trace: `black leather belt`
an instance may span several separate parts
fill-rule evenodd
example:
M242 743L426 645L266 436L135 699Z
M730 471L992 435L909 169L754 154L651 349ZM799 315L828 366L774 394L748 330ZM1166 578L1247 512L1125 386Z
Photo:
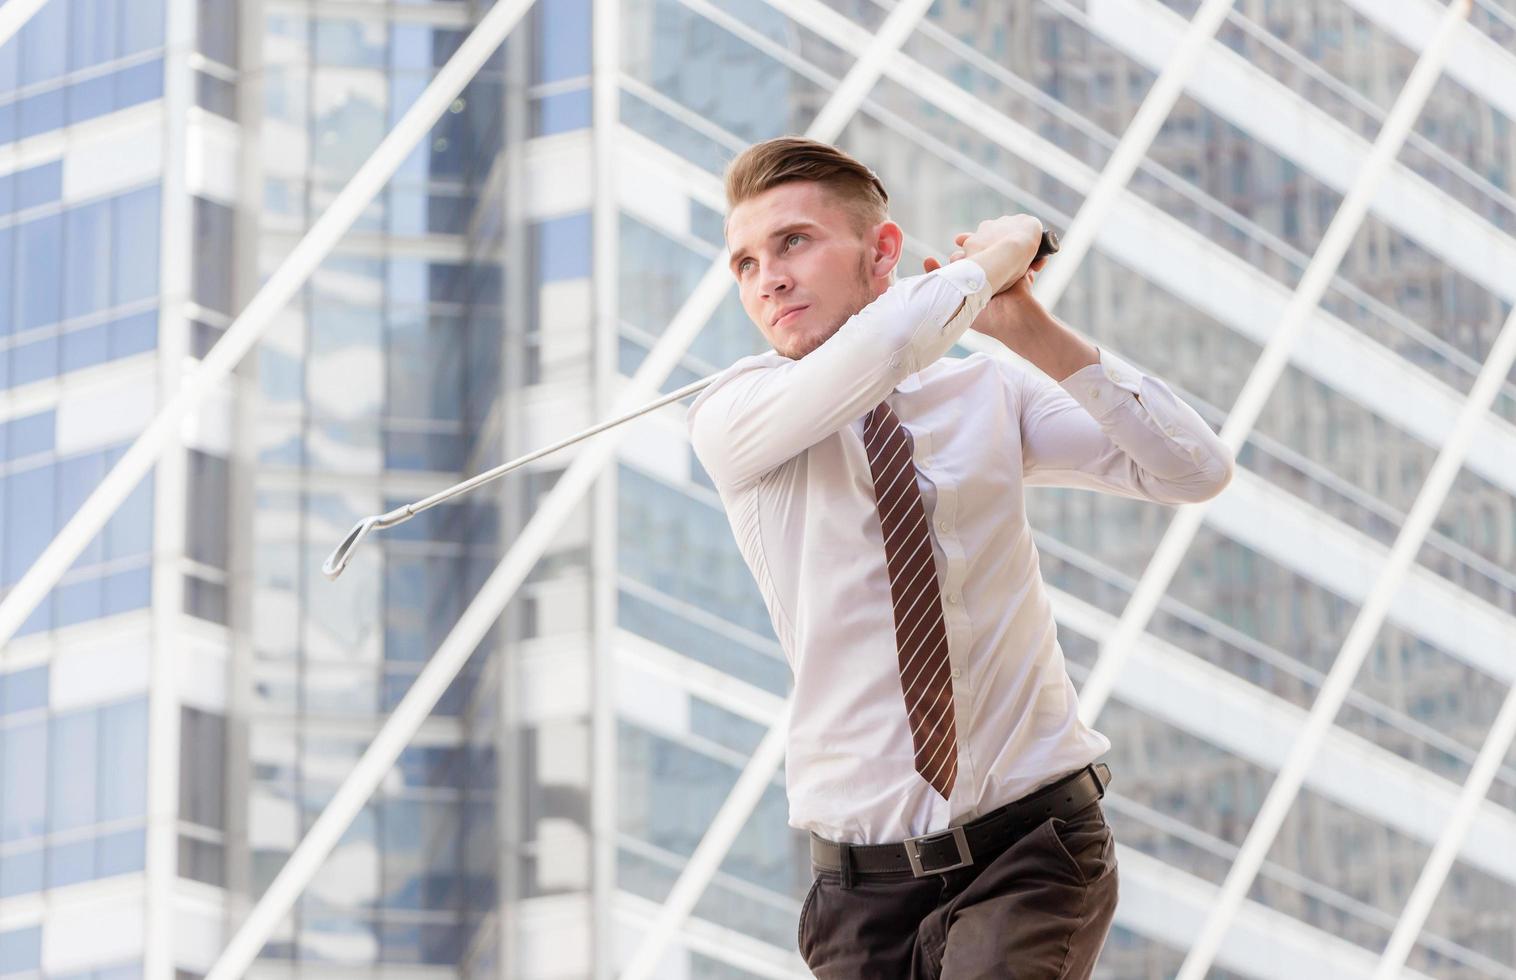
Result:
M1067 818L1102 798L1110 779L1109 768L1104 763L1091 765L1052 784L963 825L893 843L862 845L833 842L811 833L811 860L817 869L840 871L845 875L911 872L917 877L945 872L974 864L976 853L988 858L1050 817Z

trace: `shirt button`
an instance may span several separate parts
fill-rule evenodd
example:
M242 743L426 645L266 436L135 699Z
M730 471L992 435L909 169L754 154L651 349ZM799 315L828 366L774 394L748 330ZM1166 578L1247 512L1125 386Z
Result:
M956 605L960 602L960 595L956 592L949 595L948 599L949 603Z
M961 677L961 670L955 666L951 671L952 678L957 679Z
M950 527L949 523L945 521L938 522L938 527L940 531L945 532L950 531Z

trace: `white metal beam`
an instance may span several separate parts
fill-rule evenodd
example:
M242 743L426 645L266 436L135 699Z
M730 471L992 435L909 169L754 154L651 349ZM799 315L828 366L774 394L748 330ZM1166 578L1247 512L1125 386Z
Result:
M1451 0L1437 34L1411 72L1353 186L1334 215L1278 326L1249 376L1219 435L1235 456L1245 442L1283 370L1303 327L1318 304L1364 217L1370 202L1441 72L1455 28L1466 18L1473 0ZM1109 695L1126 650L1146 626L1198 530L1210 502L1179 507L1123 613L1117 634L1104 645L1080 696L1080 715L1088 723L1093 723Z
M1390 602L1398 590L1452 484L1475 433L1474 426L1489 408L1516 355L1515 311L1501 334L1501 358L1491 357L1480 372L1451 437L1438 456L1396 540L1389 559L1356 618L1312 708L1307 724L1292 746L1289 757L1272 786L1223 885L1221 894L1179 972L1179 980L1202 980L1239 905L1244 898L1299 791L1305 771L1310 766L1384 620ZM1395 152L1442 69L1456 31L1469 15L1473 0L1453 0L1424 51L1374 146L1376 151L1389 142ZM1359 218L1366 198L1374 190L1370 180L1370 188L1360 193ZM1329 240L1339 223L1336 217L1325 236ZM1342 255L1340 248L1332 259L1334 264Z
M0 48L5 45L48 0L8 0L0 9Z
M1423 868L1387 945L1375 973L1375 980L1387 980L1399 974L1472 824L1478 808L1489 788L1495 772L1516 738L1516 684L1509 691L1465 783L1454 814Z
M1194 72L1204 51L1209 47L1219 26L1236 0L1206 0L1197 11L1172 57L1167 61L1133 117L1091 191L1086 196L1062 240L1059 258L1034 282L1033 294L1048 310L1052 310L1069 285L1092 244L1107 213L1117 201Z
M490 9L396 125L261 288L198 366L184 377L182 384L0 604L0 648L8 641L69 566L156 462L182 421L255 345L276 315L305 282L529 8L534 0L505 0Z

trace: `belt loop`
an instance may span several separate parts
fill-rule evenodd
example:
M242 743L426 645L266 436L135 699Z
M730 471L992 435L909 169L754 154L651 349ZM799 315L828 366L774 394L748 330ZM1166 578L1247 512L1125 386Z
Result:
M841 887L846 890L853 887L853 870L850 844L846 842L838 842L841 882Z

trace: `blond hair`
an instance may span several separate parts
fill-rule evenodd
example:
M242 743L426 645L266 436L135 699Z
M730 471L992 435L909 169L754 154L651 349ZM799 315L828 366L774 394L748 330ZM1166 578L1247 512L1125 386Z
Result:
M794 181L809 181L822 184L853 217L855 226L860 231L887 218L888 194L876 174L858 160L832 145L803 137L786 136L767 140L750 146L735 158L726 170L725 184L728 212L739 204L781 184Z

